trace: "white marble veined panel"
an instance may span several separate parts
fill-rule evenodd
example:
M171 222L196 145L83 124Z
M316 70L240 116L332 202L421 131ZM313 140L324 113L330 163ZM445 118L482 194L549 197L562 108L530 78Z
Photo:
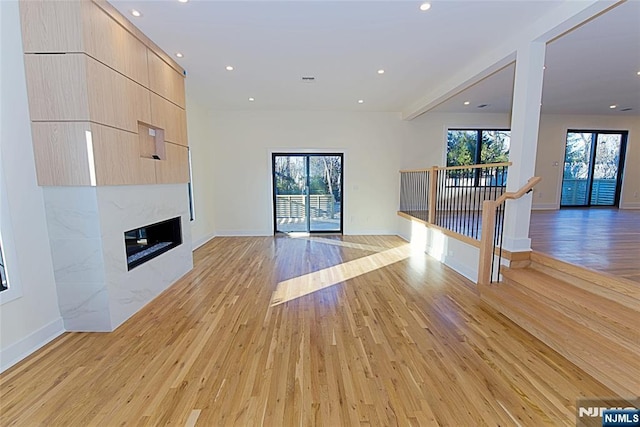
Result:
M101 218L101 229L107 287L109 291L109 304L112 323L114 328L126 320L192 268L191 234L188 213L188 194L186 185L171 185L102 187L98 187L98 202ZM129 230L169 219L177 216L181 216L182 244L129 271L127 268L124 232Z
M135 313L192 268L191 231L188 213L188 190L185 184L166 185L87 187L44 187L45 203L60 308L66 329L72 331L111 331ZM124 237L125 231L173 218L181 216L182 244L128 272Z
M59 298L59 305L64 322L65 328L70 331L84 331L103 332L112 331L113 329L110 317L108 293L104 283L63 283L57 282L57 290Z
M43 187L43 191L49 237L53 239L90 238L100 238L99 216L96 191L95 187Z
M103 254L102 247L102 240L98 238L88 238L86 239L51 239L50 242L56 282L63 283L91 282L92 283L104 283L105 279Z
M114 328L118 326L150 301L169 287L192 268L192 255L190 246L183 244L127 272L118 274L107 274L107 286L109 290L110 309L112 322Z

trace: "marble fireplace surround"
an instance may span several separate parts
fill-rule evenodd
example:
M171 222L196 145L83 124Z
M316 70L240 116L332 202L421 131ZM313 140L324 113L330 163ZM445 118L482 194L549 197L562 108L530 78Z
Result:
M103 332L112 331L176 281L193 268L187 184L168 184L164 185L86 187L43 187L46 214L57 289L59 306L66 330ZM127 267L127 256L123 237L125 231L177 217L181 217L182 244L129 271Z

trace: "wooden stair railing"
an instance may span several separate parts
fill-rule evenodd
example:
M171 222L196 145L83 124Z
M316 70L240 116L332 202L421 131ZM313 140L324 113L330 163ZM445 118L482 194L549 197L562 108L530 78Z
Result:
M495 200L484 200L482 212L480 252L478 274L478 284L488 284L492 282L493 270L492 265L493 265L496 246L502 247L501 241L502 237L500 233L500 243L497 245L496 225L497 212L506 201L517 199L528 193L541 181L542 177L532 177L528 181L522 188L515 192L508 192L503 194ZM499 275L499 266L502 260L498 258L498 277Z

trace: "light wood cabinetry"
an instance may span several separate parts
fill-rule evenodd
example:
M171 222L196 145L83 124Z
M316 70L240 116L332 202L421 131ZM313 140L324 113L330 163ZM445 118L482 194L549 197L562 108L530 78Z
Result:
M91 131L89 122L33 122L32 129L34 153L38 183L41 185L54 186L70 185L79 186L91 185L90 168L87 146L87 132Z
M185 105L184 77L153 52L149 51L148 56L149 88L154 92L158 94L184 109Z
M165 130L165 139L167 141L182 145L187 145L186 111L160 96L152 92L151 95L151 123Z
M157 183L185 183L189 182L188 149L188 147L170 143L165 144L166 154L166 161L160 162L156 162L156 177Z
M156 184L155 164L160 162L152 159L141 157L138 150L138 135L136 134L92 123L93 143L93 150L95 161L95 168L97 185L122 185L134 183L139 184Z
M104 0L73 0L69 1L21 0L21 14L30 112L33 128L33 140L39 185L114 185L188 182L188 158L184 82L184 70ZM156 136L150 146L148 132L151 127ZM87 148L86 135L91 139L92 157ZM91 158L94 169L88 164Z
M32 121L90 121L134 132L138 131L138 121L151 122L150 95L147 89L85 54L42 54L25 56L25 66L27 71L29 104ZM172 121L167 117L166 122Z

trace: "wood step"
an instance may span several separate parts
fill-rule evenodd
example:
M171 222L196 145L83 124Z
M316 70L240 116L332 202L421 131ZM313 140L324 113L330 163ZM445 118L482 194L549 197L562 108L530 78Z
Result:
M640 285L636 282L620 277L618 277L605 273L596 271L559 260L545 254L534 251L530 254L531 262L530 266L549 275L570 283L576 286L603 297L614 301L640 312Z
M483 301L500 312L580 368L621 396L636 396L640 394L640 382L636 379L640 378L640 353L629 348L579 323L570 317L542 303L540 299L532 297L522 290L522 286L511 283L501 283L490 285L479 285L480 294Z
M598 332L602 335L615 341L633 351L640 353L640 332L637 327L640 322L640 312L614 301L601 297L582 288L548 275L533 268L519 269L510 269L506 268L503 273L504 282L518 286L520 291L525 293L558 312L570 317L576 322L587 328Z

